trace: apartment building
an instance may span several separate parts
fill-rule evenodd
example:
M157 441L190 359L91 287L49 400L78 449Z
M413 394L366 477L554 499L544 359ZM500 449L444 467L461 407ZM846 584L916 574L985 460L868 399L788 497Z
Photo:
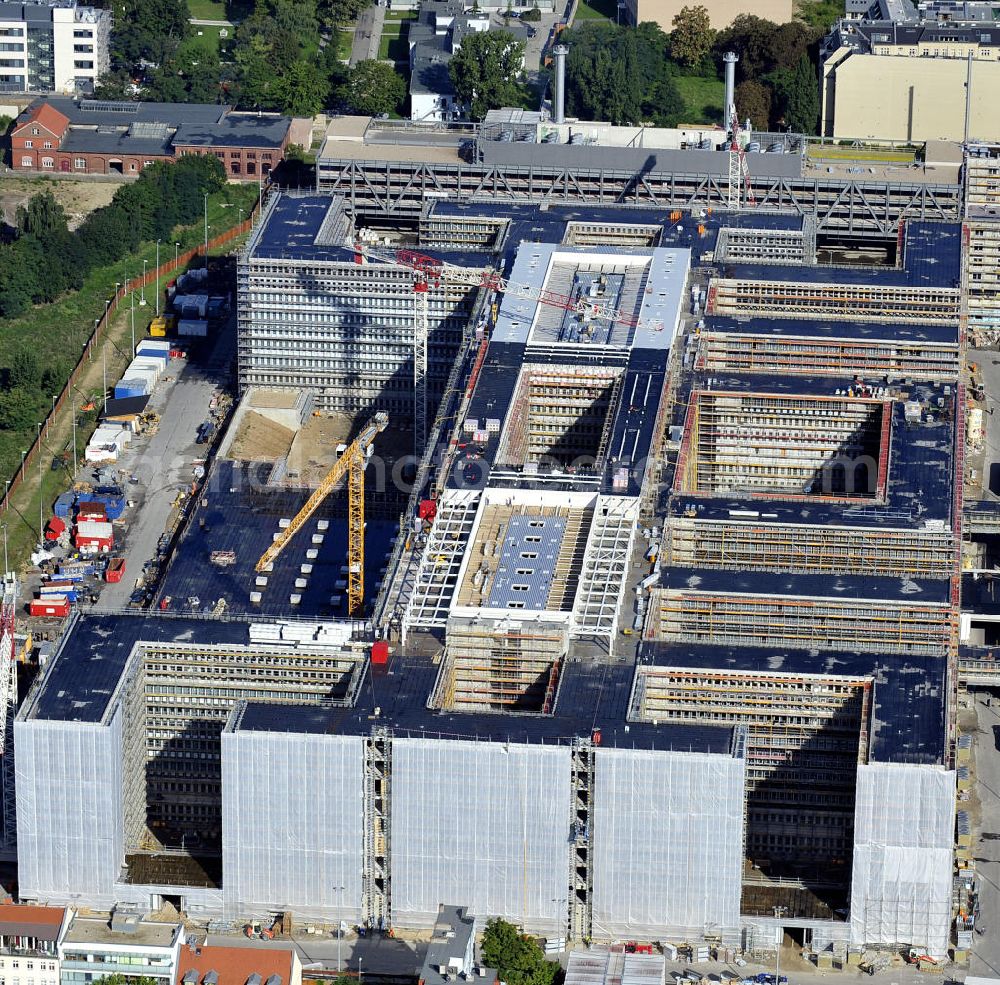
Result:
M0 92L92 92L98 78L110 69L108 48L112 20L111 11L77 4L75 0L32 0L28 2L12 2L0 0Z
M728 27L738 15L752 14L779 24L792 20L794 9L793 0L703 0L700 5L707 9L712 27L718 30ZM688 0L625 0L624 7L629 23L633 25L651 21L667 32L671 32L673 19L682 8L695 5Z
M64 907L32 906L14 904L0 904L0 977L6 985L60 985L59 945L73 916L73 910Z

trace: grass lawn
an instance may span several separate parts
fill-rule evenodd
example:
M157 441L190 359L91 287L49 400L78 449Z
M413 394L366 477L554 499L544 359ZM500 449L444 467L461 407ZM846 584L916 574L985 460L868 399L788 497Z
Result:
M592 0L585 2L581 1L576 9L575 20L609 19L614 21L617 16L617 0Z
M200 52L220 52L220 41L231 41L234 30L208 26L193 26L193 35L184 41L181 47L186 51L196 54ZM222 30L228 30L228 37L224 39L219 38Z
M10 365L12 353L22 346L42 339L46 350L59 354L67 375L92 332L95 319L104 311L106 300L114 295L115 283L141 272L143 258L153 267L157 250L154 243L146 243L134 254L110 266L91 271L82 288L49 305L38 306L18 318L5 320L0 338L0 365ZM37 537L39 495L37 462L25 472L25 483L11 496L11 510L5 519L9 526L9 550L15 567L25 560ZM41 498L46 516L51 514L51 502L71 484L66 470L50 471L51 458L66 449L71 450L71 406L66 406L51 426L50 438L43 441ZM258 195L256 186L229 185L209 199L210 236L237 224L240 206L246 215ZM22 432L0 431L0 475L13 477L21 465L21 453L29 448L36 434L34 426ZM118 345L106 344L109 384L119 378L129 361L131 344L124 332L116 338ZM94 352L92 380L76 396L78 404L100 393L103 362L100 347ZM180 242L182 251L202 242L203 226L201 222L176 230L171 242ZM78 427L77 442L81 454L96 421L94 414L86 415ZM160 261L168 259L167 247L161 244ZM218 252L229 252L234 244L222 246ZM143 329L151 316L144 310ZM146 290L147 300L154 289L150 285ZM122 320L127 308L120 308Z
M346 61L350 59L352 49L354 33L353 30L342 30L336 30L333 41L336 47L336 57L342 61Z
M829 146L817 144L808 145L807 153L811 159L824 160L870 161L875 162L912 164L915 160L915 155L913 151L880 149L876 148L871 149Z
M384 16L384 23L418 20L418 12L414 11L387 11Z
M721 123L723 115L724 83L720 79L694 76L677 76L674 80L685 103L686 111L679 123L686 124L702 124Z
M383 24L383 32L380 38L379 53L379 58L383 60L392 60L396 62L408 62L409 58L408 41L408 21L397 21Z
M224 0L188 0L188 8L191 17L196 19L211 20L228 20L226 5Z

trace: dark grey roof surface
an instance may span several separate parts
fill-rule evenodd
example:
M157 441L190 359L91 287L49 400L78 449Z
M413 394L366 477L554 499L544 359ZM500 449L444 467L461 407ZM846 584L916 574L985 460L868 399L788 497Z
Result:
M226 116L216 124L193 122L181 122L173 138L173 145L180 146L256 147L267 149L280 148L288 132L291 122L291 117L259 116L252 114L233 113Z
M450 74L449 65L451 56L444 44L438 43L439 39L417 42L411 52L411 65L410 92L419 94L449 96L454 96L454 88Z
M43 99L68 118L71 124L78 126L127 126L135 122L158 122L175 126L181 123L211 124L220 120L230 107L216 104L133 102L115 102L96 100L84 100L67 96L48 96ZM27 111L34 107L34 102Z
M729 647L683 643L673 644L651 642L641 645L640 662L654 666L796 674L824 674L874 678L873 699L872 758L876 761L922 764L940 763L943 757L946 734L944 722L947 662L944 656L935 657L779 648Z
M30 937L40 941L49 941L54 942L58 940L61 927L61 923L35 923L18 920L0 920L0 935L7 937L19 936L24 937Z
M625 748L696 751L727 755L733 744L732 728L691 725L655 725L626 722L633 679L632 665L568 662L563 669L554 715L439 712L425 707L440 668L430 657L394 656L388 665L369 665L355 708L333 707L324 709L263 703L248 703L234 715L234 728L244 730L368 735L375 725L384 725L400 735L507 742L565 743L601 730L601 745Z
M122 132L104 132L94 129L70 127L58 150L67 153L71 152L157 157L168 157L172 155L170 135L159 138L134 137Z
M898 322L882 323L853 321L845 319L830 320L798 318L738 317L714 315L705 317L706 331L723 334L799 337L835 340L839 339L914 342L958 347L958 325L922 324Z
M112 399L108 399L102 413L101 417L110 417L141 413L148 404L150 399L149 395Z
M138 612L121 614L78 614L62 637L56 654L42 674L30 708L30 718L98 723L104 715L134 646L140 640L156 642L206 642L238 644L248 642L247 622L174 617L157 613Z

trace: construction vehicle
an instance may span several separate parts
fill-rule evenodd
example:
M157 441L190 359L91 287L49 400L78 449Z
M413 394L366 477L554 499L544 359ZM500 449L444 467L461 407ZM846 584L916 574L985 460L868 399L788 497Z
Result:
M304 526L346 474L348 490L348 611L351 617L361 612L364 594L364 471L375 437L388 427L388 415L380 411L365 427L339 458L302 508L258 560L255 569L258 574L266 572L297 532Z

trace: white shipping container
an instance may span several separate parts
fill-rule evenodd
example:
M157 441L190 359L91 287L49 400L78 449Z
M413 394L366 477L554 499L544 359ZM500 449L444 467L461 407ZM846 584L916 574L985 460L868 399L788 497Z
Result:
M132 367L140 372L145 371L150 371L155 372L157 382L164 371L165 362L162 358L141 356L133 360Z
M77 523L77 532L79 536L89 538L109 538L113 536L113 532L112 523L105 521L84 520Z

